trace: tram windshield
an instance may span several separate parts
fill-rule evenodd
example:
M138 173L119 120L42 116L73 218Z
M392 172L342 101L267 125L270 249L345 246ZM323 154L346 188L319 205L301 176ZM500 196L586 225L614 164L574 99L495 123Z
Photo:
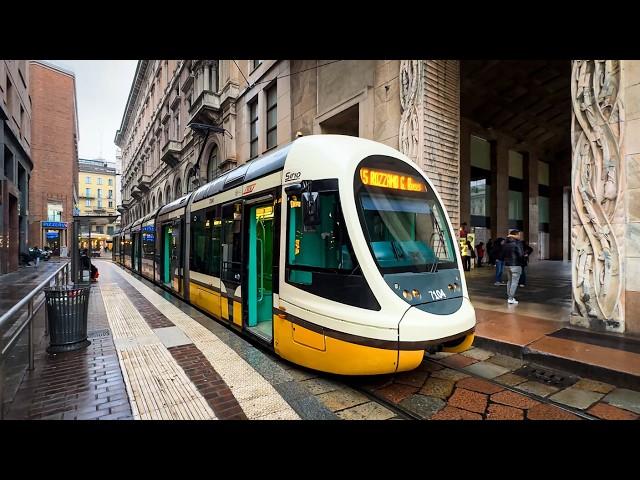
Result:
M446 222L443 210L435 195L422 180L414 176L399 175L401 180L394 184L393 178L385 180L379 175L374 182L373 176L367 178L366 174L374 175L377 171L367 169L365 174L361 174L362 184L357 194L363 230L367 239L376 262L382 273L420 272L434 272L440 269L457 268L452 238ZM384 171L381 175L396 175Z

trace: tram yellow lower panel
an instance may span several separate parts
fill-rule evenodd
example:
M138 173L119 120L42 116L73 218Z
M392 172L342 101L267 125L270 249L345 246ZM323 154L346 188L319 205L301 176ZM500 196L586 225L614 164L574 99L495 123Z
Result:
M239 326L242 327L242 306L240 302L233 301L233 323L234 323Z
M360 345L330 337L294 324L278 315L274 315L274 348L278 355L299 365L321 371L345 375L366 375L390 373L414 369L422 362L424 351L401 351Z
M217 317L220 318L220 295L219 293L190 282L190 301L195 305Z
M443 347L443 351L450 353L460 353L470 349L472 345L475 338L475 335L472 333L462 338L460 343L454 346L450 347Z

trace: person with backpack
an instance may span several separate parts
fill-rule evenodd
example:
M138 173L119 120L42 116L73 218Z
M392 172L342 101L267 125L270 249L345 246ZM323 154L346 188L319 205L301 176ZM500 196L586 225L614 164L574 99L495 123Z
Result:
M508 304L519 304L515 298L515 294L519 284L519 280L522 273L524 254L522 244L519 239L519 231L516 229L511 229L506 239L502 251L501 255L504 263L504 267L507 272L508 279L507 284Z
M502 259L502 251L504 243L505 242L504 238L498 237L494 243L492 251L495 261L496 269L495 280L494 285L500 286L501 285L505 285L506 283L502 281L503 272L504 268L504 263Z

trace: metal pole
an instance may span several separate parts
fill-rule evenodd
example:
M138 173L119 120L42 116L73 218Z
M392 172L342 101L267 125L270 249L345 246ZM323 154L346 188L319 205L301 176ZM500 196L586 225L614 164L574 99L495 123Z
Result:
M29 301L28 308L28 334L29 364L29 371L34 371L34 356L33 327L33 298Z

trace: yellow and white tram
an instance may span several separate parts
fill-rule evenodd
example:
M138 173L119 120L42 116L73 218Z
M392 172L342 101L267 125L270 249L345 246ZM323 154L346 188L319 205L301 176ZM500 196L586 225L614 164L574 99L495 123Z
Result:
M114 260L222 321L268 345L278 355L297 364L317 370L346 375L368 375L412 370L421 363L425 350L463 351L472 345L476 318L469 298L451 223L439 196L428 178L403 154L383 144L350 136L321 135L304 137L245 164L122 229L114 239Z

